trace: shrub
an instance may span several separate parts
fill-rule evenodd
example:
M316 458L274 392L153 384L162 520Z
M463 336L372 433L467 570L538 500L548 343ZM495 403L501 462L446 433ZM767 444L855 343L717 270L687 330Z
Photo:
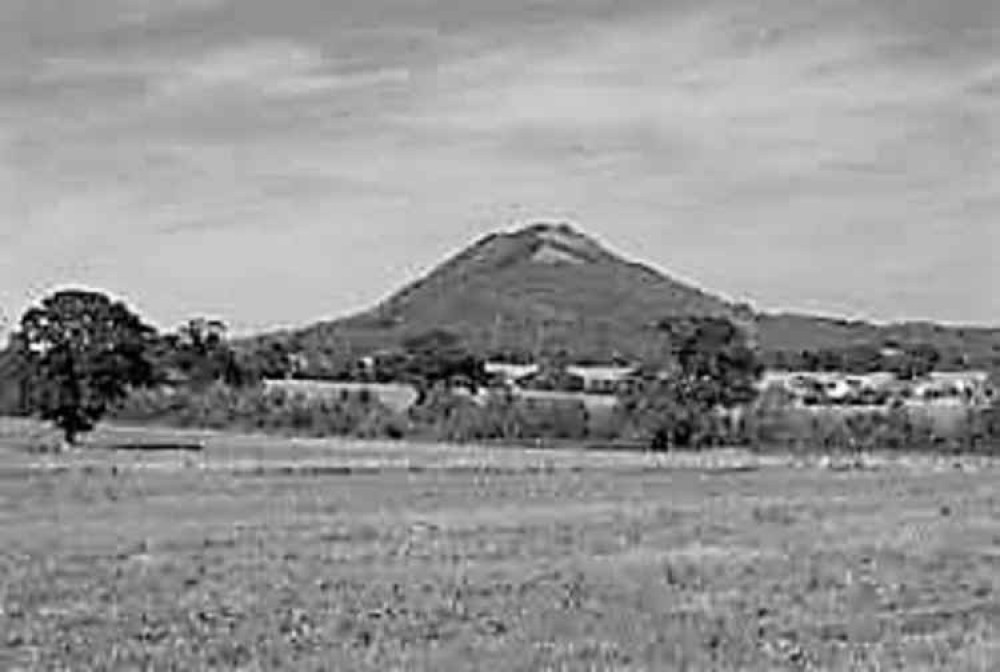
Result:
M404 414L393 413L368 392L345 390L328 397L261 387L235 389L219 383L202 390L166 389L134 390L113 415L119 420L160 423L174 426L290 433L313 436L347 436L370 439L409 438L452 442L551 440L641 441L658 451L681 445L697 448L724 445L739 445L800 451L869 451L873 450L1000 451L1000 399L985 409L942 406L896 406L878 411L844 408L795 406L781 391L765 391L751 407L703 413L647 397L629 397L613 409L592 413L576 399L520 399L504 392L478 398L437 387L430 390L421 404Z
M265 389L261 387L234 389L219 383L202 390L178 389L147 390L133 393L115 412L116 419L135 422L153 422L182 427L190 427L288 432L318 436L360 436L366 438L398 438L407 432L405 423L371 397L360 394L341 395L336 398L311 397L305 394Z
M570 440L579 440L587 437L589 417L588 411L582 402L573 400L542 400L533 399L521 401L515 405L516 417L520 432L523 437L532 438Z
M552 400L518 399L502 394L492 395L483 401L474 400L469 397L438 389L430 393L422 403L410 411L409 417L418 436L435 440L463 442L485 440L507 440L516 441L526 439L579 440L588 437L588 412L581 402L574 400Z

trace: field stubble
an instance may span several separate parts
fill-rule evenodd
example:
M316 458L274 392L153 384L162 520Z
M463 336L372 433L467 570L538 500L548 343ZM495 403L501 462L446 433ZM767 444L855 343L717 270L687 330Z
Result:
M792 460L723 453L710 456L649 456L311 441L115 430L98 435L92 448L56 458L29 454L11 431L0 433L0 669L524 669L996 669L1000 664L1000 506L996 484L1000 469L991 461L871 460L866 469L835 470L816 463L795 469ZM102 450L113 443L170 438L205 442L198 454Z

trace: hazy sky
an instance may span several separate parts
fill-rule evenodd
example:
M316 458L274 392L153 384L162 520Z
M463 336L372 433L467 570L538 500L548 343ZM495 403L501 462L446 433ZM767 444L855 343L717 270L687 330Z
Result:
M1 0L0 5L0 304L11 317L53 285L81 283L117 291L162 327L196 314L220 315L240 330L306 322L366 306L485 232L539 219L570 219L615 249L705 287L768 308L811 310L882 319L919 318L1000 324L1000 3L995 0L235 0Z

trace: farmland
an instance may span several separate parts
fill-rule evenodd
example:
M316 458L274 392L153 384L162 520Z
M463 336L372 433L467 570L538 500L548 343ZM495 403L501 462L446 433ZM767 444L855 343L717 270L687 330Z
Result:
M991 670L1000 662L1000 464L985 458L873 457L861 469L835 469L817 460L727 452L667 456L292 439L118 428L96 433L88 447L67 456L31 453L37 428L22 423L0 427L0 669L492 669L870 669ZM172 442L202 442L204 451L143 450Z

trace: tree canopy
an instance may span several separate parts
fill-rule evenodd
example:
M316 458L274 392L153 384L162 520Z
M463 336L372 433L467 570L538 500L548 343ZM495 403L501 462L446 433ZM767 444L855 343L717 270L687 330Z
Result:
M13 340L17 354L27 366L27 383L30 408L43 419L51 421L62 430L67 443L74 444L79 433L91 430L114 403L124 398L129 387L150 384L154 379L154 366L148 355L157 333L124 304L97 292L73 289L56 292L25 313Z
M436 386L443 385L464 387L474 392L488 381L484 362L469 351L457 335L445 330L432 330L412 336L404 341L404 351L400 362L402 379L412 383L417 389L421 401L426 397L427 391Z
M656 448L696 445L708 441L717 434L713 429L721 411L751 402L757 395L757 382L763 369L756 352L748 344L745 333L727 319L714 317L687 317L664 320L657 324L668 340L671 361L664 374L658 366L649 367L642 383L628 392L623 399L623 411L631 418L637 432L650 439Z
M902 379L915 379L925 376L943 365L955 365L956 361L948 361L943 353L933 345L925 342L906 343L890 342L885 344L869 343L857 343L841 348L822 348L814 350L792 351L777 351L768 354L768 365L780 370L795 370L815 372L844 372L857 375L883 371L892 372ZM967 362L957 362L964 368Z
M177 379L192 387L199 388L220 381L230 385L240 386L254 381L258 374L251 362L242 361L227 341L227 327L222 321L212 319L196 318L188 321L172 333L167 334L159 339L156 349L157 368L162 377Z

